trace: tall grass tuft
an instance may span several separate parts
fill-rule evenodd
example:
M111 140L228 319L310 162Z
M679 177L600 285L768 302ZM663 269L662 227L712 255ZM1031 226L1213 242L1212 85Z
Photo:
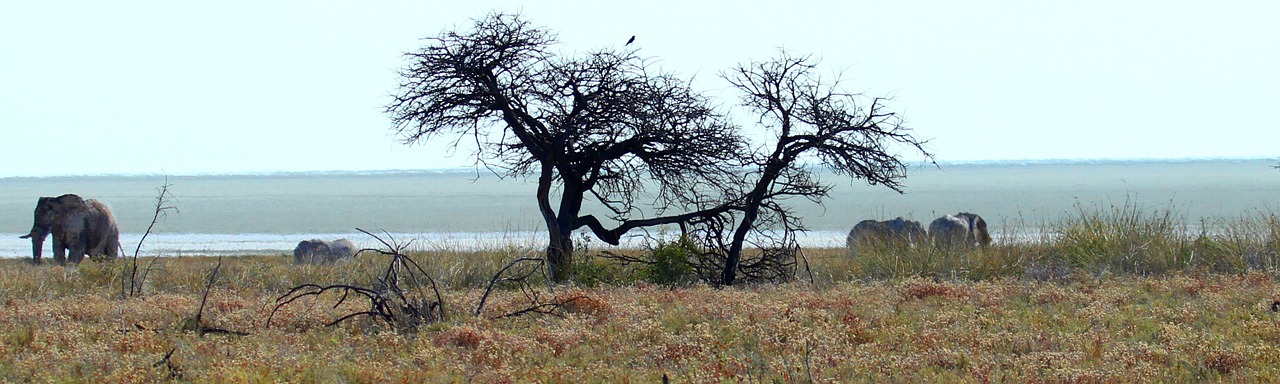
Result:
M1186 251L1188 229L1182 216L1171 207L1152 209L1143 208L1127 197L1123 204L1102 209L1096 206L1087 207L1077 201L1075 205L1078 216L1065 219L1057 228L1058 238L1053 245L1055 258L1077 268L1103 273L1112 272L1123 272L1141 275L1163 274L1176 270L1184 270L1192 265L1193 258Z
M864 279L875 280L893 280L911 277L929 277L942 279L981 280L1012 276L1022 273L1028 261L1026 248L1018 246L998 246L986 248L952 248L936 247L930 244L920 244L912 247L861 248L845 251L852 260L853 275Z
M1245 216L1221 219L1201 219L1201 228L1189 251L1194 264L1201 264L1208 270L1220 272L1237 272L1249 270L1276 271L1280 264L1277 259L1277 239L1280 234L1280 223L1274 214L1259 213L1254 217Z
M1226 218L1202 218L1196 227L1188 226L1186 219L1170 207L1144 209L1130 199L1120 206L1113 206L1108 210L1079 208L1079 217L1065 220L1059 227L1060 238L1053 244L1054 255L1062 261L1094 273L1119 272L1141 275L1161 275L1192 270L1222 273L1242 273L1261 270L1275 272L1278 266L1276 241L1280 228L1274 214L1260 214Z
M1143 206L1130 197L1121 203L1104 207L1085 205L1077 202L1074 215L1057 222L1029 226L1024 220L1004 225L1006 233L996 235L1000 241L985 249L944 249L927 244L865 244L844 251L844 261L829 260L818 268L842 268L846 271L823 270L818 273L838 281L842 279L893 280L915 277L947 279L982 280L1009 277L1043 280L1068 277L1078 273L1094 276L1129 274L1141 276L1158 276L1184 272L1245 273L1252 271L1280 272L1280 221L1273 212L1260 212L1233 217L1200 219L1194 226L1176 209L1169 205Z

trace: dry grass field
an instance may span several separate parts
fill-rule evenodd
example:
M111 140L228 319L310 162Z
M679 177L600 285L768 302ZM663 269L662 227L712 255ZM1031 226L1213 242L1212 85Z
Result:
M1273 306L1280 292L1275 265L1277 223L1273 217L1236 220L1191 236L1163 224L1159 214L1113 212L1093 220L1087 214L1054 230L1053 240L950 253L926 248L851 253L842 249L808 250L809 272L792 282L716 289L702 284L663 285L637 278L637 268L600 258L584 259L581 274L598 278L575 285L550 286L534 275L526 285L499 284L479 315L474 314L490 278L508 262L531 253L520 250L468 253L437 251L410 254L441 287L445 318L408 327L362 315L328 326L340 317L371 308L369 300L332 291L277 307L277 299L302 283L375 287L390 258L365 254L339 265L295 265L284 255L231 257L220 260L212 257L161 257L152 264L139 294L125 294L121 286L129 261L86 262L76 267L35 266L24 260L0 259L0 380L16 382L659 382L665 374L672 382L1050 382L1079 383L1224 381L1280 383L1280 315ZM546 312L503 317L535 303L564 303ZM199 324L194 319L215 268Z
M281 256L227 258L209 294L203 317L208 326L249 333L245 336L195 332L191 320L199 305L214 258L161 259L145 293L121 300L115 265L86 263L77 268L37 267L10 260L0 266L0 374L6 381L387 382L656 382L665 374L675 382L881 382L885 381L966 382L1177 382L1211 380L1274 382L1280 379L1280 316L1269 307L1278 293L1273 273L1222 274L1184 273L1153 277L1123 275L1098 278L1078 276L1046 282L1001 278L984 281L952 281L923 278L835 282L820 286L798 283L719 289L698 285L673 289L641 282L623 286L557 287L553 295L578 298L554 315L538 314L492 319L529 303L519 290L499 290L479 318L471 314L484 290L479 287L448 288L443 291L450 315L445 321L403 332L366 317L329 326L325 324L364 305L350 301L334 309L338 295L321 296L285 306L266 323L277 298L293 285L309 281L342 280L359 272L349 266L292 266Z

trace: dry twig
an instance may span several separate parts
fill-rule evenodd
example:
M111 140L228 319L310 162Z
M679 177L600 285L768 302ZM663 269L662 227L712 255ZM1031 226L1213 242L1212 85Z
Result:
M202 298L200 306L191 323L187 325L191 330L195 330L201 338L208 333L219 334L226 334L242 336L250 335L246 332L228 330L220 328L206 326L203 321L203 311L206 305L209 294L222 265L222 257L219 255L217 264L211 273Z
M179 212L176 206L168 205L168 201L173 198L168 188L172 186L168 181L167 175L164 184L159 188L154 211L153 218L139 241L132 258L129 275L129 283L127 295L123 290L126 289L122 283L122 298L129 296L133 296L141 293L142 286L156 258L153 258L145 270L141 279L138 279L138 257L141 248L146 239L160 220L167 217L168 211ZM123 248L119 250L123 253Z

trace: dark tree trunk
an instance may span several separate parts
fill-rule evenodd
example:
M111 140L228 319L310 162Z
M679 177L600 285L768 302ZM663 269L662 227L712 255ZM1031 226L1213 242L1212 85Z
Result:
M549 244L546 250L546 255L552 279L555 282L563 282L567 281L572 277L571 269L573 258L573 243L572 238L567 232L557 236L554 230L549 240Z
M721 279L721 284L728 286L732 285L736 279L736 274L738 266L741 262L741 256L746 236L754 223L759 211L758 204L752 205L750 203L745 211L742 221L734 231Z
M571 263L573 246L571 237L572 227L562 225L551 205L550 194L554 178L554 169L549 161L544 161L542 164L536 198L548 232L548 245L546 249L546 257L552 281L561 282L566 281L570 276L568 267Z
M781 170L776 161L767 165L759 180L752 191L748 194L743 211L743 218L734 231L721 279L721 284L728 286L735 282L737 269L740 263L746 236L754 226L755 222L759 215L760 208L764 201L764 197L769 186L779 177Z
M566 282L572 277L572 268L574 257L574 248L572 233L577 226L577 222L586 188L582 187L580 183L574 182L562 176L560 206L557 212L552 210L550 195L554 178L554 168L546 161L539 180L538 196L539 206L548 230L548 245L546 251L546 257L551 277L554 282Z
M548 263L551 268L553 282L564 282L572 278L572 268L574 261L574 246L571 233L578 227L577 222L585 192L579 183L564 180L561 185L562 190L560 207L557 216L558 238L553 238L548 251Z

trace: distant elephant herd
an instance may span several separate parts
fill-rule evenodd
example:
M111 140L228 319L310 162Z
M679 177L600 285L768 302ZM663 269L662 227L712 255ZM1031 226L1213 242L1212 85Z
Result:
M316 264L333 263L354 256L358 250L352 242L346 239L341 239L329 242L318 239L301 241L294 249L294 259L297 264Z
M81 262L85 256L112 259L120 255L119 228L111 211L105 204L93 199L84 199L74 193L55 197L40 197L35 208L33 226L29 233L20 237L32 239L33 262L41 263L43 244L47 235L52 235L54 259L58 264ZM928 241L939 247L986 247L991 241L986 222L976 214L963 212L953 215L948 214L931 222L927 232L919 221L910 221L900 217L887 221L865 220L856 224L847 236L846 245L852 249L871 243L918 245ZM313 239L300 242L294 249L294 261L299 264L313 264L332 263L354 256L358 251L353 243L346 239L331 241Z
M84 199L74 193L55 197L40 197L35 208L32 230L19 238L31 239L33 263L41 264L43 246L46 237L52 234L54 261L61 265L81 262L85 256L114 259L120 254L119 229L115 217L106 205L94 199ZM351 241L344 239L328 242L317 239L301 241L294 249L295 262L301 264L333 263L353 256L358 251Z
M966 212L962 212L954 215L948 214L931 221L927 232L919 221L910 221L900 217L888 221L865 220L856 224L846 238L846 247L853 249L872 244L897 244L915 246L929 241L936 246L944 248L963 247L986 247L992 242L985 220L978 215Z

